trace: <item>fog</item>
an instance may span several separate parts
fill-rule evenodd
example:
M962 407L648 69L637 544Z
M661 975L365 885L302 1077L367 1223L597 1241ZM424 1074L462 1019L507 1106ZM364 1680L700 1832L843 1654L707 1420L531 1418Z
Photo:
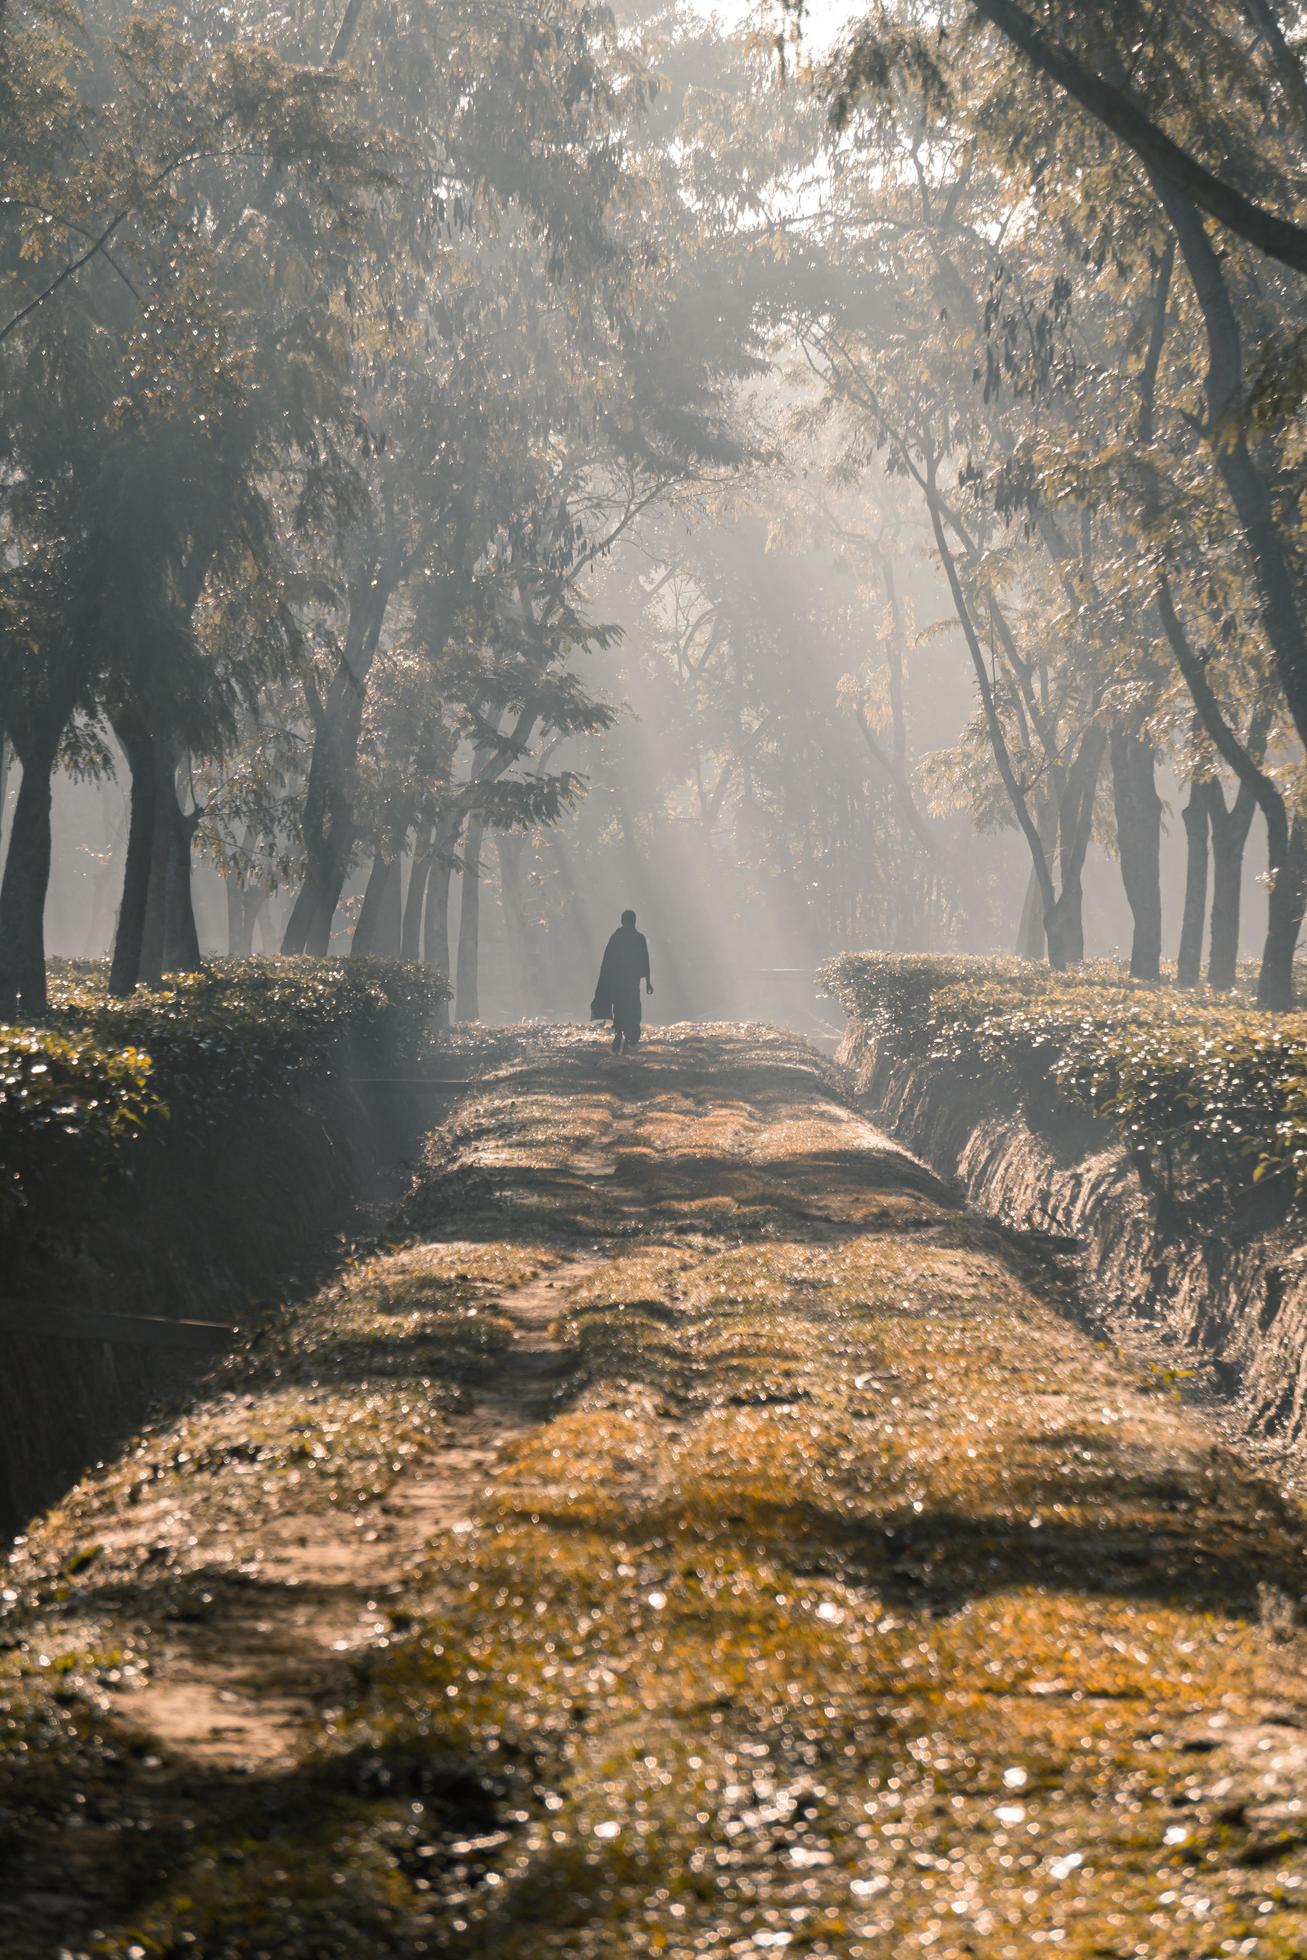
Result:
M312 4L277 16L189 7L168 27L200 148L169 163L169 127L129 87L129 16L108 3L89 15L84 132L23 125L5 209L44 210L35 182L63 184L59 223L3 233L3 796L0 1007L40 1014L49 957L112 961L115 992L208 957L307 953L419 958L449 974L455 1019L585 1018L600 951L623 908L634 907L655 951L657 1019L762 1017L829 1034L815 973L838 950L1014 952L1062 966L1102 957L1228 987L1271 938L1261 995L1282 1005L1303 905L1299 629L1267 597L1297 560L1295 400L1229 452L1195 416L1214 386L1196 240L1084 117L1032 159L1022 149L1039 88L1001 38L975 41L967 9L895 12L895 59L847 6L755 15L622 6L615 19L554 5L511 30L470 0L451 11L330 24ZM1292 315L1282 270L1230 258L1228 303L1249 337ZM74 262L66 241L111 213L109 234ZM159 164L153 203L123 161L136 152ZM1113 169L1111 211L1083 186Z

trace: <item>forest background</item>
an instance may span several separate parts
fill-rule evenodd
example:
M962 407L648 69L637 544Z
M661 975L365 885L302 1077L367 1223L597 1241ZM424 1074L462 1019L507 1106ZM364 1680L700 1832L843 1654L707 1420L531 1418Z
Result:
M348 950L423 958L454 982L456 1015L582 1014L604 935L627 902L654 936L663 1014L807 1017L817 963L840 947L1012 949L1065 966L1089 950L1229 988L1246 953L1264 1005L1287 1006L1307 887L1302 269L1307 96L1299 10L1270 4L895 5L724 26L678 10L442 5L72 7L11 3L0 16L0 723L5 731L0 1013L43 1011L47 953L111 957L118 991L214 952Z

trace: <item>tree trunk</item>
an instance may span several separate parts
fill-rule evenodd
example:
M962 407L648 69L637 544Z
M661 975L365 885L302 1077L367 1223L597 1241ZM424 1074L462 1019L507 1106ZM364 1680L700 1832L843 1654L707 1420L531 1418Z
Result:
M1175 232L1203 318L1208 358L1204 384L1207 407L1207 434L1213 460L1235 509L1249 555L1260 602L1260 613L1284 696L1300 741L1307 745L1307 646L1294 561L1296 546L1283 527L1266 471L1250 446L1241 407L1245 374L1240 325L1221 260L1197 206L1150 170L1150 179Z
M252 921L247 935L243 902L244 891L230 874L224 878L224 893L227 927L227 958L238 959L249 956L249 949L252 944Z
M254 931L260 913L267 899L267 894L259 887L239 887L230 876L225 882L228 930L228 957L232 959L246 959L253 956Z
M1039 963L1044 960L1046 953L1043 913L1038 879L1032 866L1028 873L1024 900L1019 922L1015 950L1018 958L1031 963Z
M153 860L158 801L156 791L155 746L153 738L136 717L121 716L114 721L113 727L127 762L130 774L128 831L123 886L110 966L109 992L120 997L132 993L140 978L149 886Z
M229 873L224 879L227 919L227 956L232 959L252 958L255 926L269 894L260 886L240 883ZM240 852L247 865L252 860L255 840L252 827L247 825L241 841Z
M26 753L19 756L22 765L0 891L0 1018L12 1017L20 1006L31 1018L44 1014L47 1004L44 940L44 914L51 859L51 778L63 723L47 729L26 744Z
M448 982L450 975L449 906L452 865L448 851L442 851L434 855L427 888L424 929L424 960L427 966ZM436 1027L443 1029L449 1026L449 1002L441 1001L436 1014Z
M1053 971L1063 971L1082 962L1084 954L1083 911L1083 894L1080 880L1077 876L1071 883L1064 883L1052 907L1045 912L1044 920L1048 962Z
M374 854L351 945L351 957L363 957L379 952L384 929L384 917L389 905L391 891L398 892L399 866L396 860L387 858L381 849Z
M163 967L166 972L197 971L202 964L193 899L192 868L193 841L199 818L199 811L188 814L181 809L177 793L178 761L172 755L159 777L160 820L166 842L163 888Z
M168 838L161 833L161 811L156 782L153 787L155 811L152 829L152 845L149 863L138 975L138 982L150 988L161 984L164 962L165 905L168 862Z
M1255 718L1247 744L1241 742L1230 727L1212 689L1203 664L1186 638L1164 574L1158 581L1158 613L1206 732L1220 755L1260 807L1266 825L1270 880L1268 927L1258 988L1258 1003L1282 1012L1292 1004L1292 959L1303 916L1304 883L1304 847L1299 820L1291 822L1283 794L1255 758L1269 731L1263 718Z
M403 960L415 963L421 959L422 930L427 890L432 866L432 826L426 825L415 846L401 921L400 956Z
M1111 730L1110 748L1120 870L1133 921L1131 974L1154 981L1160 977L1162 922L1160 859L1162 807L1155 780L1155 752L1152 746L1124 727L1116 726Z
M202 963L193 897L191 841L192 831L179 810L181 825L170 838L165 875L164 898L164 936L163 963L165 972L197 971Z
M1301 818L1277 834L1278 826L1268 826L1271 863L1271 881L1268 896L1268 924L1257 990L1257 1004L1274 1011L1290 1011L1294 1005L1293 964L1307 899L1307 843Z
M1030 798L1015 769L978 632L955 559L944 528L944 510L936 485L936 458L928 458L924 488L935 541L949 583L952 600L971 659L995 761L1016 818L1030 849L1034 876L1038 882L1047 930L1058 903L1048 856L1030 807ZM1049 963L1054 963L1051 933L1049 940Z
M354 586L344 651L325 701L313 698L314 740L306 787L303 826L306 871L285 929L283 953L325 955L357 838L354 808L354 786L367 677L378 645L390 593L390 575L383 569L370 568L370 575Z
M412 817L412 802L402 794L388 797L382 845L374 857L351 948L351 956L369 955L387 959L399 959L402 927L403 859Z
M1069 771L1058 809L1060 891L1045 914L1049 964L1058 971L1083 962L1084 948L1082 873L1092 832L1093 808L1102 761L1107 744L1106 731L1093 725L1083 735Z
M334 918L349 870L356 837L351 798L340 785L333 783L324 790L324 817L320 827L305 835L306 865L303 881L292 908L283 940L283 953L324 956L329 948Z
M1207 903L1209 848L1209 784L1195 780L1191 782L1190 793L1182 814L1187 843L1185 888L1177 966L1177 978L1180 988L1191 988L1199 985L1202 971L1202 952Z
M1046 959L1047 945L1044 923L1044 906L1038 876L1032 863L1028 879L1018 931L1016 948L1017 956L1032 963L1041 963ZM1050 860L1056 833L1056 810L1051 798L1045 797L1037 804L1033 814L1045 854Z
M1223 795L1213 783L1210 796L1212 876L1212 902L1207 980L1211 988L1225 992L1235 987L1240 933L1242 877L1245 847L1256 805L1249 786L1240 784L1232 806L1227 809Z
M455 1017L457 1022L475 1022L479 1020L479 974L480 852L484 835L484 821L475 814L470 818L464 847L457 966Z
M151 771L154 806L149 867L137 978L147 986L159 986L166 971L195 969L201 964L191 896L190 863L192 828L178 805L176 790L177 749L155 737L151 744L153 766Z

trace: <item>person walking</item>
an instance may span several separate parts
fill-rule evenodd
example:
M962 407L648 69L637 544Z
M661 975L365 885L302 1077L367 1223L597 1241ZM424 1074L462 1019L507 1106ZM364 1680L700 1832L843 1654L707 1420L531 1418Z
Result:
M642 1016L640 986L642 979L648 995L653 993L648 945L645 936L636 929L636 913L629 909L622 913L620 926L611 936L605 949L591 1010L592 1019L612 1019L614 1031L612 1047L614 1053L631 1052L640 1040Z

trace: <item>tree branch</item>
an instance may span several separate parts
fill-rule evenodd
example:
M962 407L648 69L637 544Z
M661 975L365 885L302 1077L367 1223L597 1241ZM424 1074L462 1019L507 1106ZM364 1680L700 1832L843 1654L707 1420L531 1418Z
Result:
M994 27L1043 75L1052 81L1129 148L1155 173L1213 218L1267 256L1298 272L1307 272L1307 229L1260 207L1208 169L1164 132L1130 96L1084 66L1074 54L1051 38L1012 0L971 0L977 12Z

